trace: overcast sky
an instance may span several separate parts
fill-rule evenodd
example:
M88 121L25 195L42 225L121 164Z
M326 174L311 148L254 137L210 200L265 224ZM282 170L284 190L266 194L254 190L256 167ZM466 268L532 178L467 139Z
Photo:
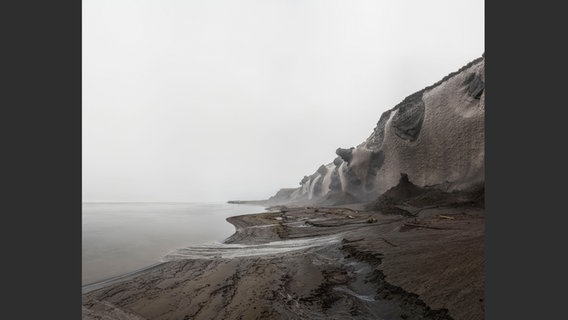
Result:
M282 187L297 187L301 178L335 159L335 148L356 146L370 135L381 114L409 95L435 82L484 53L484 0L411 1L325 0L83 0L83 201L224 201L232 199L266 199Z

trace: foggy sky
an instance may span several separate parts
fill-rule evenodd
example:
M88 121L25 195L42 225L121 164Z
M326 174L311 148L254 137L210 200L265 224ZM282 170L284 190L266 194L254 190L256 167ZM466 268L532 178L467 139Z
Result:
M407 96L435 82L484 53L484 0L415 1L259 0L83 0L83 201L224 201L232 199L266 199L282 187L297 187L301 178L335 159L335 148L356 146L370 135L382 112L393 107Z

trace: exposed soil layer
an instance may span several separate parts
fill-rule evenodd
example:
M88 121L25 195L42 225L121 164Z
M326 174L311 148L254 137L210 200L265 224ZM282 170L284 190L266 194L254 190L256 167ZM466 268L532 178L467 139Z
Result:
M412 217L416 215L419 211L427 208L444 207L452 207L457 208L461 207L484 208L484 185L482 184L471 187L465 190L458 190L450 192L443 191L443 186L419 187L410 182L406 174L402 174L398 184L385 192L374 201L364 206L370 210L378 210L385 214L399 214Z

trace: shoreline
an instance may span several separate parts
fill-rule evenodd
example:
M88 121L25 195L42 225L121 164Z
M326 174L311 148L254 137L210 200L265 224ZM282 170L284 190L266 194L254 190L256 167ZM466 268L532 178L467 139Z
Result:
M334 207L286 208L286 210L234 216L225 219L237 229L219 248L196 248L187 250L199 250L200 258L169 261L121 278L83 294L83 319L111 319L128 316L132 319L163 319L176 318L197 319L235 319L241 316L248 319L316 319L333 318L372 319L380 316L389 319L483 319L483 249L484 209L455 206L451 208L426 208L415 218L396 215L385 215L378 211ZM340 237L337 242L315 246L301 246L276 250L272 246L311 242L335 235ZM223 252L231 252L231 258L223 258ZM257 251L260 244L263 251Z
M157 268L167 262L157 262L150 265L136 270L115 276L98 281L82 285L82 295L92 291L96 290L115 284L131 279L146 272L150 271L155 268Z
M104 281L143 269L161 262L164 256L175 250L189 245L210 242L222 242L236 231L234 226L225 222L227 217L239 214L263 212L263 207L248 205L232 205L221 201L213 202L197 202L188 203L150 203L106 204L82 205L82 261L81 286Z

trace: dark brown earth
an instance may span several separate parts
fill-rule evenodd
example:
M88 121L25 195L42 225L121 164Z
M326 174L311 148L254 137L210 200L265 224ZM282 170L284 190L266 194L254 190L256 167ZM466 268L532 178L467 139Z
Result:
M83 299L83 319L484 319L484 236L484 209L454 200L450 205L407 207L414 215L385 214L380 211L363 209L364 205L351 205L347 207L313 207L291 208L281 207L279 211L232 217L226 220L236 226L237 232L225 242L230 246L237 244L256 245L285 240L308 240L294 250L251 256L234 247L226 252L237 253L234 257L217 256L170 261L130 278L84 294ZM321 237L328 237L325 243L310 247Z

